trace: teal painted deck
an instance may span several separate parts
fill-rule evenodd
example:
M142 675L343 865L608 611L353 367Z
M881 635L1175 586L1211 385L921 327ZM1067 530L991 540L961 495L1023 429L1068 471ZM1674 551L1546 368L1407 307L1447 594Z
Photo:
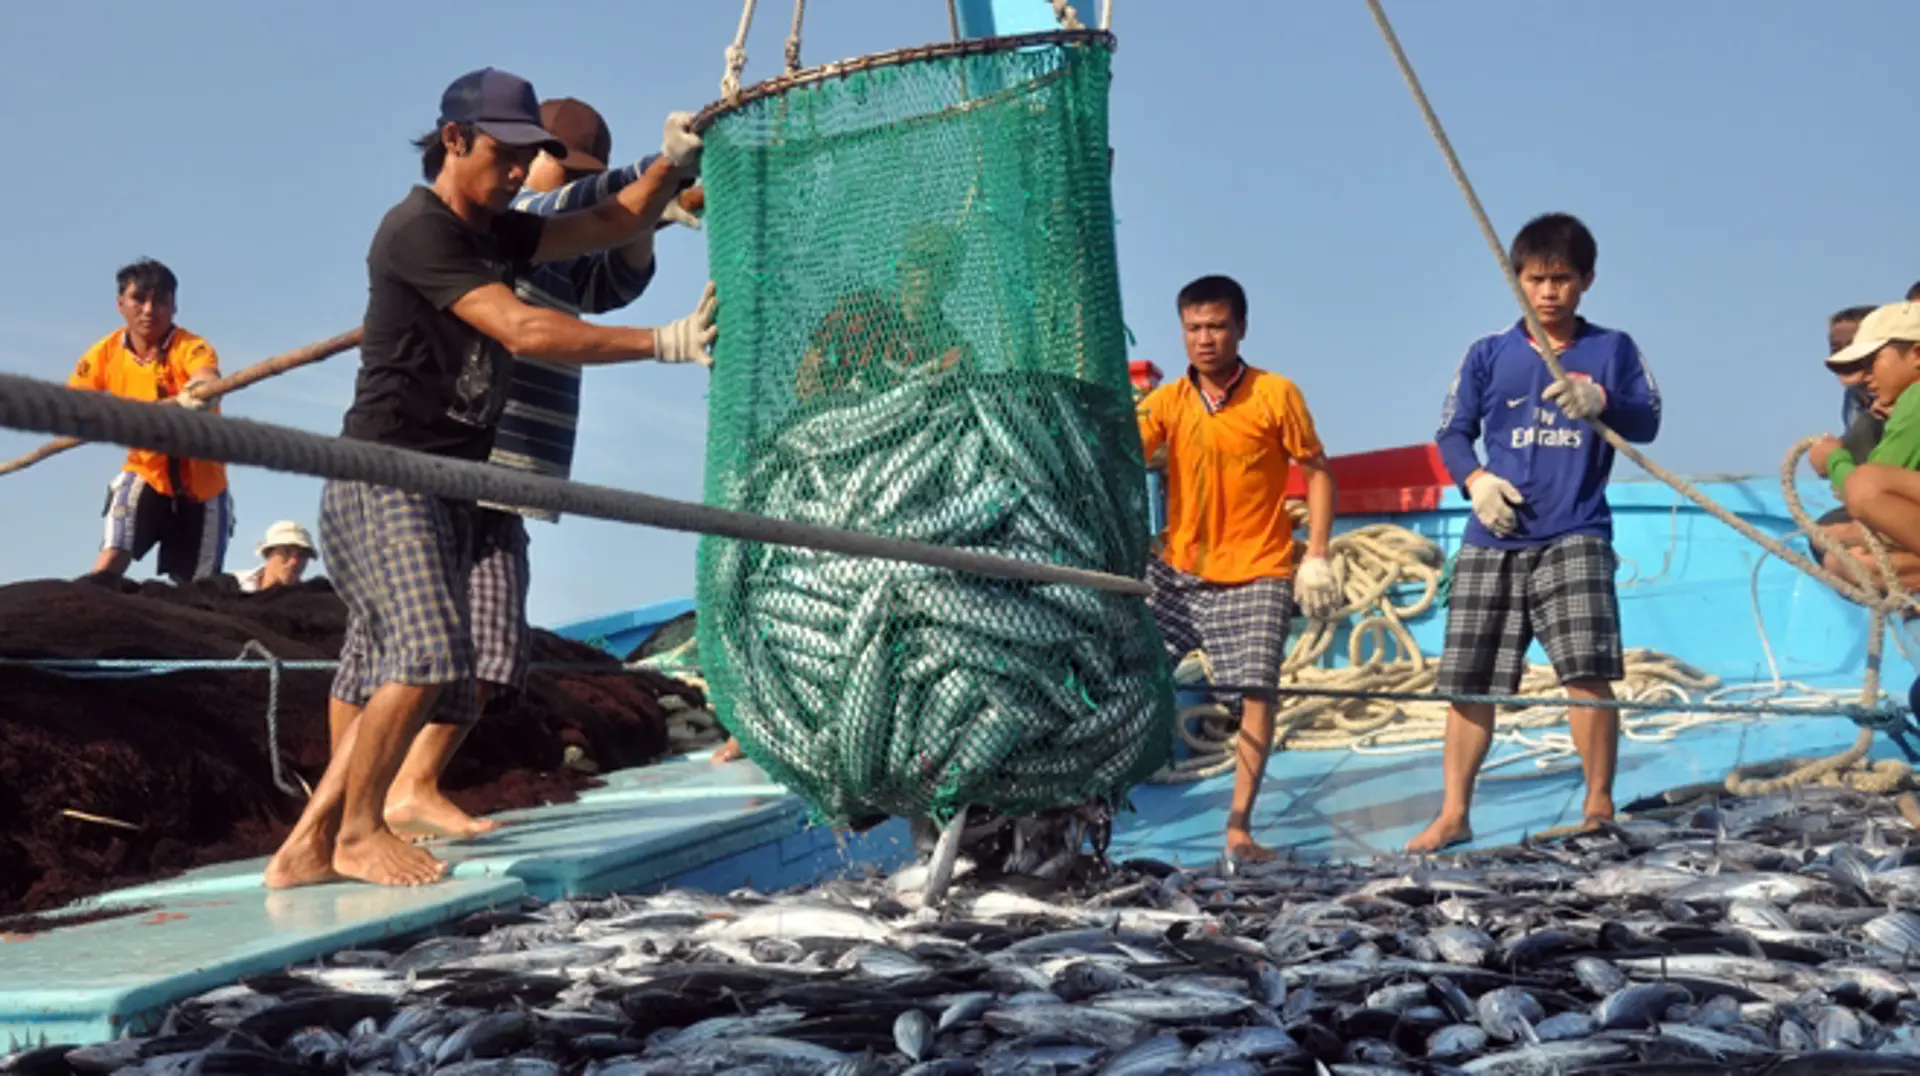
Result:
M343 883L273 893L260 885L263 858L203 868L160 882L113 892L78 908L140 907L139 913L22 937L0 936L0 1037L26 1042L93 1042L152 1027L168 1004L240 978L306 962L341 948L370 944L453 922L480 909L519 901L679 886L719 891L744 886L767 890L811 882L843 872L897 867L911 855L905 824L897 821L845 840L830 830L806 825L803 806L747 761L718 767L701 756L608 775L607 787L588 791L576 802L498 815L513 824L480 839L434 843L436 853L454 865L450 882L412 890Z
M904 824L896 821L856 837L807 826L802 805L747 762L720 766L692 757L614 774L577 802L512 813L513 825L485 838L436 846L454 866L451 882L412 891L343 884L272 894L259 887L260 860L222 865L102 897L92 905L153 905L133 915L0 942L0 1034L23 1042L90 1042L151 1026L167 1004L236 979L458 920L478 909L510 901L661 887L774 889L868 868L897 866L911 855ZM1779 562L1762 563L1758 548L1653 483L1614 485L1625 641L1673 653L1733 683L1770 679L1749 589L1759 563L1757 605L1783 677L1820 688L1857 687L1864 659L1865 614ZM1281 751L1272 758L1255 821L1262 838L1311 858L1346 858L1393 852L1429 820L1439 797L1438 751L1391 755ZM1623 743L1616 796L1621 803L1679 785L1719 779L1733 766L1836 751L1853 741L1855 727L1843 718L1792 717L1719 721L1684 733L1670 743ZM1140 787L1116 828L1112 854L1194 863L1217 857L1231 779L1222 777L1191 785ZM1505 750L1497 744L1474 809L1479 845L1506 843L1536 831L1577 821L1581 787L1577 771L1498 765ZM671 601L560 629L623 656L657 624L689 607ZM1771 482L1708 483L1706 492L1773 534L1792 530ZM1393 519L1453 548L1466 508L1455 495L1433 513ZM1409 625L1425 652L1437 655L1445 615L1429 613ZM1896 652L1888 657L1884 682L1900 695L1914 672ZM1817 514L1833 503L1821 488L1808 488L1808 506Z

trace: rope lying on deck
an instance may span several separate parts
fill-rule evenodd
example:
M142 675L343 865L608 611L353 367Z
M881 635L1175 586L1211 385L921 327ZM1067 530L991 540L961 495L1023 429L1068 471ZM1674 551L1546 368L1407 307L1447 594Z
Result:
M1439 545L1405 528L1379 523L1334 536L1328 554L1346 599L1331 619L1311 621L1290 648L1276 692L1276 746L1300 750L1353 750L1362 754L1435 750L1442 742L1451 703L1483 703L1518 710L1497 717L1496 738L1520 749L1490 764L1488 769L1530 760L1542 768L1577 757L1570 735L1545 732L1567 723L1571 703L1549 664L1530 664L1515 695L1474 695L1433 692L1439 662L1418 648L1405 622L1432 609L1441 580ZM1879 692L1847 702L1848 692L1809 690L1772 701L1726 701L1727 696L1765 689L1782 696L1789 684L1729 685L1673 656L1644 648L1627 651L1626 677L1613 685L1616 699L1583 701L1583 707L1645 714L1622 719L1622 736L1639 742L1666 742L1693 728L1739 718L1767 715L1840 715L1855 721L1869 747L1874 731L1888 732L1911 755L1906 737L1916 731L1908 706L1878 703ZM1216 702L1186 706L1179 715L1175 730L1193 754L1154 775L1154 783L1193 781L1232 771L1238 721ZM1849 781L1865 749L1779 774L1771 763L1762 775L1737 775L1742 787L1778 791L1784 782ZM1195 651L1175 673L1185 688L1211 694L1238 694L1248 685L1212 684L1207 656ZM1343 620L1358 616L1348 636L1348 664L1337 668L1319 667ZM1857 777L1877 789L1904 773L1904 763L1890 762ZM1395 603L1395 587L1420 586L1411 602ZM1291 507L1296 525L1305 525L1305 507L1296 501Z

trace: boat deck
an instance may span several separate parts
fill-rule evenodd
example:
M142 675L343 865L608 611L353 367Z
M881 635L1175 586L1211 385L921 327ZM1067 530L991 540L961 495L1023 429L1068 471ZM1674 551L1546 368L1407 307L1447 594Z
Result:
M132 909L125 914L29 935L0 935L0 1034L20 1043L99 1041L153 1026L168 1004L243 977L315 960L326 953L451 924L479 909L518 901L679 886L719 891L747 885L763 891L814 882L836 874L897 867L912 857L904 823L894 821L859 836L808 826L802 804L747 761L718 766L701 757L616 773L576 802L512 813L499 833L438 848L454 866L450 882L408 891L341 883L276 894L260 887L261 859L209 867L154 884L110 893L69 911ZM1760 563L1757 549L1720 524L1675 504L1665 488L1625 484L1614 487L1626 642L1678 654L1733 683L1772 679L1760 638L1772 648L1780 676L1814 688L1855 688L1863 663L1864 614L1783 565ZM1439 801L1439 754L1431 749L1404 754L1282 750L1270 764L1254 824L1264 839L1313 859L1363 857L1396 851L1430 819ZM1623 742L1616 794L1622 803L1674 787L1723 778L1730 767L1838 751L1853 742L1856 727L1844 718L1795 716L1717 721L1690 729L1669 742ZM1231 781L1223 776L1196 783L1139 788L1116 828L1111 854L1195 863L1218 856ZM1498 745L1475 801L1476 845L1497 845L1579 820L1581 778L1570 766L1541 773L1529 760L1503 767ZM585 623L572 632L624 655L653 624L687 607L671 604ZM1789 529L1777 495L1755 481L1707 486L1708 494L1776 534ZM1393 519L1453 547L1463 507L1454 494L1439 512ZM1426 653L1438 654L1443 618L1431 612L1409 625ZM1914 670L1890 654L1885 681L1899 693Z

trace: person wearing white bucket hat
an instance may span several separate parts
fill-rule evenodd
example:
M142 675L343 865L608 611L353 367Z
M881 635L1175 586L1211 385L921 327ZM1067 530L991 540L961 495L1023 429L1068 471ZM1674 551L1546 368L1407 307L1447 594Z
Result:
M271 525L256 550L263 562L251 570L233 573L243 592L254 593L280 586L298 583L306 568L318 553L307 530L295 521L283 520Z

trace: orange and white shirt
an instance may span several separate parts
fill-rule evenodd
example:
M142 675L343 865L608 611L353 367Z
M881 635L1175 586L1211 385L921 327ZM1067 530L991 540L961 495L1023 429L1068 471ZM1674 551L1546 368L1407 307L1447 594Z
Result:
M125 330L118 330L99 340L84 353L67 383L69 388L107 392L119 397L149 402L180 394L196 376L219 376L217 355L208 341L175 325L158 349L153 361L144 361L134 352ZM175 458L159 452L136 448L130 451L124 469L142 479L157 494L182 497L202 503L212 500L227 488L226 466L220 461ZM218 409L217 400L208 410Z
M1293 525L1285 503L1291 464L1320 458L1324 451L1303 397L1291 379L1244 364L1219 403L1210 402L1192 374L1156 388L1138 404L1137 419L1145 459L1166 448L1166 521L1161 556L1168 566L1216 584L1238 584L1261 578L1291 578L1294 570Z

